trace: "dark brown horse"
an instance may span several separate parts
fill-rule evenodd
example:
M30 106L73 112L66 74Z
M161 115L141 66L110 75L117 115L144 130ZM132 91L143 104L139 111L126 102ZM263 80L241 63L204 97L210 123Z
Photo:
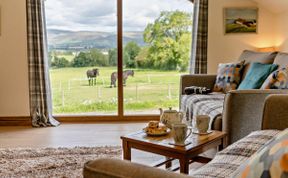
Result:
M123 73L123 83L124 87L126 85L126 81L128 78L128 76L130 76L134 77L134 70L125 70ZM117 77L117 72L113 72L111 75L111 83L110 87L113 88L111 87L116 87L116 83L118 76Z
M90 86L96 85L96 77L99 76L99 69L97 68L95 68L91 70L87 70L86 74L88 79L89 85Z

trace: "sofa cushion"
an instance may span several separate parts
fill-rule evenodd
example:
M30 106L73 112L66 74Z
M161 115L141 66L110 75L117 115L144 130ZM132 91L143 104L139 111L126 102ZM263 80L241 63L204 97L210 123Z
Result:
M231 177L239 167L242 164L247 160L266 143L279 133L279 131L273 130L263 130L261 131L257 131L253 132L247 136L231 145L222 151L217 153L214 159L207 164L202 167L194 172L190 175L194 178L213 178L217 177L226 178Z
M244 50L240 56L239 59L239 61L244 61L245 59L245 65L243 71L242 79L244 79L250 67L250 64L254 62L257 62L265 64L271 64L273 63L275 58L277 54L277 52L257 52L248 50Z
M264 146L258 151L247 161L242 165L240 167L235 173L236 174L231 177L241 178L245 178L276 177L288 177L288 128L280 133Z
M237 63L233 63L219 64L217 74L216 83L215 83L213 91L216 92L222 92L226 93L232 90L236 90L238 86L240 83L242 71L244 65L244 61Z
M276 64L280 67L278 68L283 68L288 66L288 53L284 53L280 52L282 53L279 52L276 56L274 62L274 64Z
M270 74L278 68L278 65L274 64L268 64L256 63L252 63L250 68L245 78L241 83L238 88L239 90L250 89L259 89Z
M268 78L266 79L261 88L262 89L288 89L288 68L282 68L280 69L279 69L270 74Z

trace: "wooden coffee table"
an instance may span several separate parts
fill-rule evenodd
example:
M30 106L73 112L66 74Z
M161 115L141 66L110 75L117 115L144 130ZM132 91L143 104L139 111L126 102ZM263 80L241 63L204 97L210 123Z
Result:
M204 157L198 155L212 148L218 147L220 151L221 150L226 147L226 132L214 131L207 135L201 135L193 134L186 140L192 143L183 147L179 146L175 146L170 144L173 140L171 133L165 136L155 137L147 136L144 131L134 133L121 137L122 141L123 151L123 158L126 160L131 160L131 148L136 149L156 154L161 155L166 157L166 159L158 162L158 163L152 166L159 167L166 164L166 169L174 171L179 170L179 168L181 173L189 174L189 164L193 162L207 163L212 159ZM173 168L171 162L176 159L179 159L180 166Z

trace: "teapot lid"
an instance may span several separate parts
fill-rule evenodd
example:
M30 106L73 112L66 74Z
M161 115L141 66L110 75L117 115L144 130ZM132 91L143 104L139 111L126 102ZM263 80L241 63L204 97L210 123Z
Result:
M176 110L172 110L172 107L169 107L169 110L164 110L164 113L177 113L178 111Z

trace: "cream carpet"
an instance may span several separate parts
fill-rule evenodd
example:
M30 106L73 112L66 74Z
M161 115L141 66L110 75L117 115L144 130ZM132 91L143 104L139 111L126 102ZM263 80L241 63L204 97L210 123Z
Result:
M92 160L103 157L116 158L121 158L121 147L77 147L73 148L50 148L28 149L24 148L10 149L0 149L0 178L12 177L47 178L59 177L64 178L75 178L82 177L82 172L83 166L86 161Z

